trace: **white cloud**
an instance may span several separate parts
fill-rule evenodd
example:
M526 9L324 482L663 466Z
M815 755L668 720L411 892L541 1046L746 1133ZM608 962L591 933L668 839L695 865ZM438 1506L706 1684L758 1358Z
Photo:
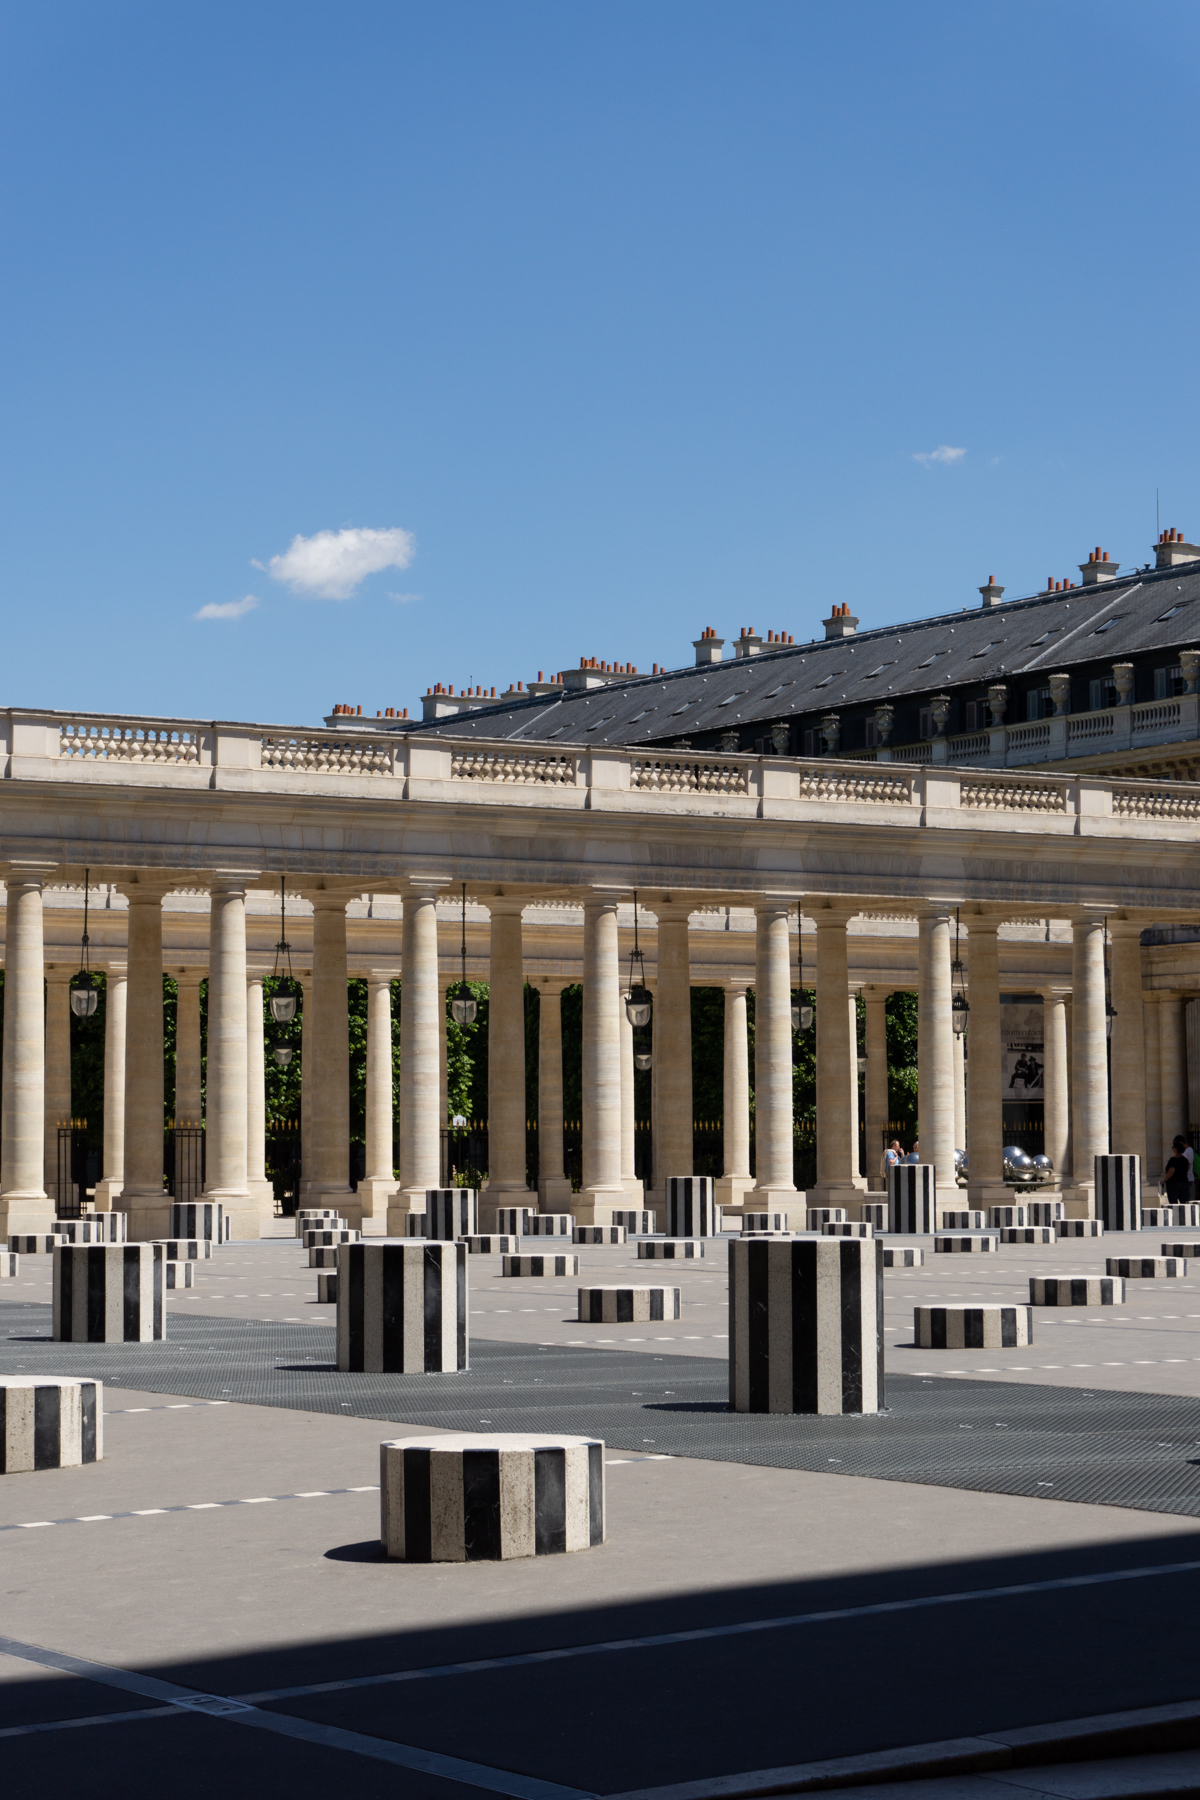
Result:
M966 448L941 445L932 451L924 453L914 453L913 459L926 466L933 464L949 465L961 461L967 453Z
M351 528L335 532L326 529L308 538L297 535L284 553L271 557L266 569L272 579L288 584L293 591L309 597L340 600L350 598L362 581L372 574L388 568L406 569L415 555L415 540L411 532L398 528L385 529Z
M424 594L414 593L397 593L389 591L388 598L398 604L404 604L422 601L424 598Z
M260 605L259 599L250 593L239 601L224 603L208 603L192 616L198 620L228 619L233 620L239 619Z

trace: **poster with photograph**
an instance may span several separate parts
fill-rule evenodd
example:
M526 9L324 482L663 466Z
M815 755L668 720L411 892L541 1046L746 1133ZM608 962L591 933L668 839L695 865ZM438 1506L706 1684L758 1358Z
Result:
M1001 1010L1003 1100L1008 1101L1040 1101L1044 1095L1044 1008L1039 1004L1003 1004Z

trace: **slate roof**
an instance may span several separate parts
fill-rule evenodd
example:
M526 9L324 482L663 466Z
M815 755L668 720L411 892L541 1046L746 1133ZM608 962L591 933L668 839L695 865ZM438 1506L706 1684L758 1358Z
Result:
M1200 564L1135 572L1110 581L862 632L848 638L767 648L757 657L611 681L607 686L490 705L455 717L401 726L407 732L521 741L628 744L672 743L676 738L882 701L1005 680L1019 688L1082 663L1119 661L1200 644Z

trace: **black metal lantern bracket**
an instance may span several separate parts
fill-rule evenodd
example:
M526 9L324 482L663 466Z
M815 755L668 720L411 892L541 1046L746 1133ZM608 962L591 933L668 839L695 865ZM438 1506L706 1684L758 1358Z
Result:
M78 1017L82 1018L94 1015L98 1004L98 993L90 966L88 920L90 869L85 869L84 919L81 943L81 967L70 986L70 1004L72 1012Z
M458 991L451 1003L452 1016L457 1024L464 1025L473 1023L477 1015L477 1003L470 993L467 981L466 966L467 953L466 938L466 885L464 881L461 891L461 977Z

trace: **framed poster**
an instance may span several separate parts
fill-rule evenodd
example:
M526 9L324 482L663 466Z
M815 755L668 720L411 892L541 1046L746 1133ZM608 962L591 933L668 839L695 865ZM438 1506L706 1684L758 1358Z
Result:
M1042 1004L1020 1003L1001 1005L1002 1063L1002 1097L1005 1102L1041 1101L1044 1096L1044 1011Z

